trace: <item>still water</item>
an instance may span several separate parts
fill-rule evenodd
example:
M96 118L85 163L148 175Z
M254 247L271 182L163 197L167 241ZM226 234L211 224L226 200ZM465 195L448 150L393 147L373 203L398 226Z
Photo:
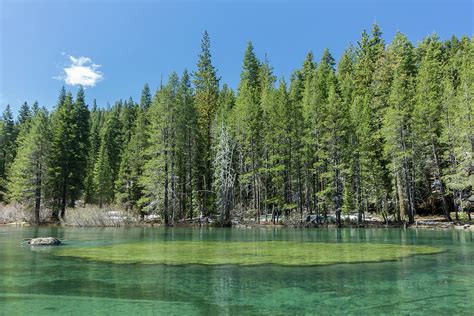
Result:
M474 235L472 231L451 230L447 231L383 229L262 229L134 228L21 228L0 226L0 315L129 315L260 314L357 314L361 315L384 314L461 314L472 315L474 308ZM65 247L83 247L137 242L168 241L285 241L356 243L383 243L407 245L427 245L442 248L444 252L432 255L419 255L388 262L365 263L302 267L271 265L244 266L228 265L207 266L203 265L117 264L105 262L87 261L79 258L54 256L55 248L32 248L20 245L24 238L54 236L66 241Z

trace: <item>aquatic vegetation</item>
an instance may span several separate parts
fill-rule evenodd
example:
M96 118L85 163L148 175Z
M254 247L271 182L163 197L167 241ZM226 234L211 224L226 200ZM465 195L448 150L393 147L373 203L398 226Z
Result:
M324 243L279 241L243 242L194 241L164 241L159 242L146 242L87 247L67 247L55 250L54 255L60 256L75 257L90 260L125 264L130 263L175 265L197 264L204 265L253 265L272 264L288 266L304 266L325 265L343 263L354 263L398 260L412 255L433 254L441 252L441 249L428 246L400 245L392 244L348 243Z

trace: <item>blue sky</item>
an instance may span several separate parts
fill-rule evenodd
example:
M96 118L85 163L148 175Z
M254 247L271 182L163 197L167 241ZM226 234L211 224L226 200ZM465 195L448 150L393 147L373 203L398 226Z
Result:
M240 1L186 1L106 0L92 1L79 0L51 1L0 0L0 111L9 103L16 112L21 102L38 100L41 105L51 108L56 104L58 92L62 85L75 92L79 82L86 84L86 97L89 105L95 97L100 107L131 96L136 101L146 81L154 89L159 85L161 76L166 79L169 73L174 70L180 73L186 68L191 71L195 69L202 33L207 29L211 38L213 61L223 82L235 88L239 80L242 58L247 42L251 39L260 58L267 56L277 75L288 78L293 70L300 67L308 51L312 50L318 59L326 46L338 58L350 42L356 43L363 29L369 29L375 20L382 29L384 37L389 43L398 29L415 42L435 31L443 40L453 35L473 35L473 2L456 0L347 1L288 1L274 0Z

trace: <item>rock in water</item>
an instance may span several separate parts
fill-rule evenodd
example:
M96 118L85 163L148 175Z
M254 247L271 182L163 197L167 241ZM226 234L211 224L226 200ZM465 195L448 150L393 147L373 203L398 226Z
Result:
M29 240L28 243L29 244L33 246L55 245L60 245L61 243L61 242L58 238L52 237L42 237L38 238L34 238Z

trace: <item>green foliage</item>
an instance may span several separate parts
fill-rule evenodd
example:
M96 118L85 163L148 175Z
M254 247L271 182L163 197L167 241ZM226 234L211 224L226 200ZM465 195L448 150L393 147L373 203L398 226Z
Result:
M70 115L71 115L71 127L72 144L71 171L70 169L71 181L70 183L71 187L70 205L74 206L75 201L81 197L84 187L85 171L87 166L89 142L90 117L90 113L85 102L85 97L82 85L77 92L76 100L73 105Z
M216 155L213 163L215 172L214 179L214 191L217 193L216 206L220 213L220 221L222 225L226 226L230 224L230 212L231 212L234 195L235 173L233 160L233 156L235 151L235 143L231 138L223 122L220 129L219 141L215 149Z
M113 171L111 165L109 156L107 146L105 142L103 142L100 148L96 163L95 162L93 182L95 191L95 199L99 206L100 207L111 202L113 198Z
M150 89L148 84L145 84L141 94L140 105L141 109L145 111L151 106L152 100Z
M30 209L35 209L38 213L37 222L39 219L39 209L43 200L48 182L47 175L47 168L49 163L50 141L51 136L49 128L48 115L45 110L39 109L31 120L29 129L20 133L18 140L18 151L10 170L9 181L9 196L10 200L20 203Z
M57 219L59 215L64 218L67 205L74 207L76 200L81 196L84 185L85 172L87 165L87 157L89 145L89 118L90 114L84 99L84 92L82 86L78 91L75 103L72 96L62 88L56 109L53 113L51 120L52 138L49 171L50 182L49 193L53 201L53 218Z
M143 188L139 182L140 178L143 174L143 169L147 160L148 160L146 153L149 145L148 138L148 123L146 107L141 107L138 111L138 115L132 130L132 136L122 156L118 177L115 183L116 193L116 201L128 208L136 211L140 209L139 201L143 196Z
M443 108L444 119L443 120L443 127L441 135L441 142L446 144L446 150L444 156L448 163L444 171L443 180L446 183L447 191L453 195L455 205L458 210L466 209L463 197L474 185L474 175L472 171L473 165L473 149L472 145L474 137L473 128L474 130L473 115L474 67L472 61L474 53L473 42L466 38L462 38L462 47L451 58L450 63L453 69L454 75L446 75L444 79Z
M32 117L32 114L30 108L27 103L28 102L24 102L20 107L20 108L18 116L18 125L20 126L31 121Z
M261 104L260 91L261 87L260 80L260 63L255 54L252 42L248 42L244 57L240 82L235 106L233 110L233 118L238 151L240 156L247 157L239 161L240 164L238 168L241 170L239 180L242 186L246 186L246 192L241 197L244 206L257 210L256 219L260 208L261 199L260 184L262 180L258 171L262 164L261 159L262 155L263 119L263 110ZM248 203L247 199L252 201L252 203Z
M469 217L467 212L458 212L457 216L458 220L463 221L468 221L469 219ZM450 214L451 218L456 219L456 214L455 212L451 212Z
M393 77L387 101L388 106L384 113L382 127L381 131L385 141L384 152L392 178L392 196L396 197L398 216L403 219L406 213L412 223L414 219L414 189L412 176L413 156L413 139L412 114L415 102L414 95L415 80L414 73L415 68L414 59L414 52L411 44L403 34L397 33L388 52L390 67L389 69L393 69Z
M109 158L109 163L111 170L112 179L112 183L115 182L119 169L120 165L122 149L124 145L124 138L122 126L122 123L120 119L120 114L122 110L122 105L118 102L111 111L106 115L104 124L101 130L101 146L103 146Z
M201 214L209 215L214 205L213 201L213 195L210 194L212 190L212 178L213 174L212 167L212 146L213 142L212 135L213 124L215 120L215 116L218 111L219 81L216 70L212 63L211 56L209 35L206 30L203 36L201 44L201 52L198 57L197 71L194 74L194 79L195 93L194 98L197 115L198 129L197 154L196 165L198 177L197 178L198 201Z
M71 171L74 158L74 154L73 147L75 146L72 126L73 122L71 116L73 99L70 93L66 94L65 88L61 89L57 107L53 113L51 119L51 123L52 137L49 169L50 173L49 177L50 179L49 194L52 199L54 211L52 216L58 220L59 211L64 212L66 207L68 194L71 186Z
M51 204L54 218L63 217L67 206L73 207L78 200L98 205L115 203L144 216L148 213L160 214L168 226L197 217L220 217L221 223L227 225L235 218L251 216L256 220L271 212L274 222L277 216L304 219L306 215L335 213L339 225L341 213L357 213L360 225L367 211L413 223L416 214L421 211L442 212L448 220L452 211L464 212L474 187L473 162L473 38L455 38L443 42L435 35L427 37L415 47L404 34L398 33L386 47L380 28L374 24L370 33L364 31L356 45L348 47L337 63L327 48L323 51L317 64L313 52L308 53L301 67L293 72L288 84L283 78L277 79L267 57L259 59L250 41L246 48L237 92L225 84L220 90L218 73L212 62L209 34L204 33L196 70L191 75L185 70L180 78L173 72L152 98L148 84L144 85L138 105L131 99L117 101L112 107L102 108L94 102L90 113L87 107L83 89L79 88L76 98L62 88L56 109L49 116L35 102L31 108L24 102L15 121L8 105L0 121L0 202L8 196L13 200L31 204L34 189L36 209L39 196L41 205ZM38 170L34 163L40 160L41 165L40 177L27 174ZM38 150L40 136L49 145ZM32 179L41 179L41 186L34 185ZM39 131L40 124L48 126Z
M176 102L179 82L178 77L175 73L172 73L166 86L160 88L155 95L152 105L149 110L150 116L150 127L148 131L149 144L147 152L149 159L144 166L143 176L139 179L144 189L144 196L140 199L139 203L145 206L146 211L154 213L161 213L164 220L165 225L170 225L170 216L173 222L177 208L176 193L177 188L175 176L176 162L176 121L177 113Z
M184 70L177 92L176 127L176 142L175 146L176 156L175 154L177 179L176 188L176 195L180 195L179 210L179 217L183 218L187 217L192 219L194 215L194 211L196 191L198 183L196 175L199 171L199 167L197 163L199 155L198 148L198 142L199 138L198 131L198 120L197 111L193 95L193 90L188 72ZM221 100L219 102L227 102Z
M415 106L413 110L413 126L415 141L415 156L414 166L416 174L421 176L415 179L415 183L421 186L425 186L426 191L431 190L434 199L440 198L442 202L442 208L446 218L450 219L444 188L442 166L440 160L445 148L441 142L441 137L443 125L443 106L442 102L443 90L443 53L442 44L436 35L428 38L422 43L421 47L424 51L420 61L420 65L418 70L416 86L416 99ZM426 175L433 180L432 188L428 187L425 179Z
M9 169L15 157L16 151L16 134L15 127L11 110L8 104L5 110L2 115L0 122L0 189L0 201L4 201L6 196Z
M385 47L379 27L374 24L371 37L364 31L360 42L357 48L357 54L354 72L354 95L351 113L354 124L354 139L353 144L356 155L353 168L354 172L357 210L362 213L370 207L380 211L382 206L387 203L387 194L386 189L387 177L386 162L383 157L383 139L381 135L382 119L383 112L387 106L386 93L390 80L385 60Z
M100 131L103 125L103 119L104 115L102 111L97 108L96 102L94 99L93 108L91 114L91 119L89 137L89 143L87 163L86 178L85 177L84 199L85 203L94 203L94 191L95 193L94 184L94 169L97 158L99 153L101 142Z

